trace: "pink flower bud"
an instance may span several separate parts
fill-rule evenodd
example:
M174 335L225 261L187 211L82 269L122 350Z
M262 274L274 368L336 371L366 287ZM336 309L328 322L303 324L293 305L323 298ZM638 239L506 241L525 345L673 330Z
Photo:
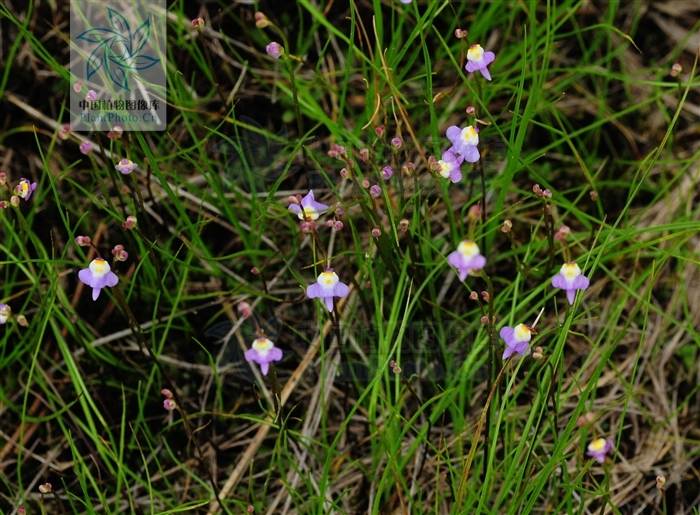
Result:
M97 94L94 90L90 89L87 93L85 99L88 102L94 102L97 98Z
M383 179L385 180L389 180L393 176L394 172L393 168L391 166L387 165L382 168L381 173Z
M71 130L70 124L61 124L58 134L60 139L65 140L67 140L70 134Z
M361 184L363 188L367 189L368 188L370 187L370 183L368 179L363 179Z
M117 244L111 251L113 256L116 261L126 261L128 258L128 252L124 250L124 246L120 244Z
M342 221L338 220L335 220L333 224L333 228L337 231L339 231L343 229L344 225Z
M274 41L269 43L266 47L266 53L271 57L276 60L280 58L284 53L284 48L277 42Z
M111 140L117 140L121 138L123 134L123 127L120 125L116 125L108 132L107 137Z
M255 23L256 27L262 29L268 27L271 23L264 13L257 11L255 14Z
M163 388L160 392L164 397L168 399L172 399L174 397L172 391L167 388Z
M198 17L193 19L192 19L191 23L192 27L196 29L200 29L203 28L204 24L205 23L203 18L202 17Z
M163 401L163 406L166 411L172 411L175 409L176 405L175 401L173 399L167 398Z
M378 198L380 197L382 192L380 186L375 184L370 187L370 195L374 198Z
M399 150L403 145L403 140L398 136L395 137L391 139L391 143L392 147L396 150Z
M554 240L562 242L566 240L571 231L569 227L565 225L563 225L555 232L554 236Z
M83 85L82 81L77 81L73 84L72 88L75 93L79 93L82 91Z
M122 224L122 227L127 230L130 230L137 226L137 217L133 215L129 215L126 219Z
M0 202L0 209L7 209L9 206L10 205L8 201L3 200L1 201Z
M471 220L479 220L479 219L481 215L481 208L479 204L474 204L469 208L468 213L468 218Z
M79 145L79 149L82 154L87 155L91 152L93 148L93 144L89 141L84 141Z
M238 312L241 317L245 319L249 318L252 314L252 310L251 306L247 302L243 301L238 304L237 309Z
M346 169L348 168L343 168L340 170L340 174L342 178L347 179L350 177L350 172Z
M470 115L474 115L476 112L476 110L474 106L473 105L469 105L466 109L466 114L472 116Z
M380 126L375 127L375 133L379 138L383 137L384 133L385 133L385 129L384 125L380 125Z
M84 236L80 235L75 238L75 241L77 245L83 247L92 245L91 244L91 238L88 236Z
M468 31L460 28L456 28L454 34L457 39L463 39L467 37L468 33Z
M7 175L5 171L0 171L0 186L4 186L7 182Z
M372 229L371 233L374 238L379 238L381 234L381 230L380 229L375 227L375 228Z
M311 221L302 221L300 224L300 228L301 232L307 234L315 232L316 226L315 222Z

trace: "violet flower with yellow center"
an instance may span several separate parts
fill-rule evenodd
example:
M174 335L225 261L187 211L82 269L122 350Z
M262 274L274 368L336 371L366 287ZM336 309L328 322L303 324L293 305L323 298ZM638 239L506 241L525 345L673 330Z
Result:
M438 172L443 178L448 179L453 183L456 183L462 180L461 166L463 159L457 154L449 150L443 153L441 160L437 160Z
M474 44L469 47L467 54L467 63L465 66L465 70L471 74L477 71L479 71L486 80L491 80L491 76L487 66L495 60L495 54L490 51L485 51L479 44Z
M486 263L485 257L481 255L478 245L474 242L470 240L463 240L458 246L457 250L449 254L447 260L450 265L455 268L458 273L460 281L464 281L469 274L484 267Z
M132 173L136 167L135 163L128 159L124 158L119 161L117 165L115 165L115 169L121 173L125 175Z
M25 178L21 178L19 182L15 188L15 194L24 200L28 202L37 186L37 182L31 182Z
M582 272L579 266L574 262L570 262L562 265L560 272L553 277L551 282L553 287L561 289L565 291L570 305L573 305L577 289L578 290L584 290L588 288L590 284L589 280Z
M108 263L103 258L96 258L91 261L88 267L80 270L78 274L80 281L86 285L92 288L92 298L95 302L100 294L102 288L109 287L114 287L118 282L118 277L112 272Z
M599 463L604 463L607 454L612 451L613 447L612 443L610 440L603 438L599 438L590 442L587 447L587 455L595 460Z
M321 299L329 312L333 312L334 306L333 297L346 297L349 293L349 289L348 285L340 281L338 276L333 270L328 270L321 273L317 278L317 282L308 286L306 292L307 297L311 299L317 298Z
M502 359L505 360L509 358L514 354L522 357L526 354L529 348L529 344L533 331L528 325L520 323L514 327L506 326L501 329L499 333L500 337L504 340L506 347L503 354Z
M259 365L263 375L267 375L269 368L270 362L280 361L282 358L282 353L281 349L277 348L272 341L265 337L260 337L255 339L250 349L245 352L245 359L249 362L254 362Z
M458 154L460 158L468 162L473 163L478 162L480 155L477 146L479 142L478 130L472 125L462 128L455 126L451 126L447 129L446 134L448 140L452 143L452 147L448 150Z
M301 221L316 221L322 213L328 209L328 206L315 200L313 191L311 189L307 195L302 198L300 204L292 204L288 206L289 211L295 213Z

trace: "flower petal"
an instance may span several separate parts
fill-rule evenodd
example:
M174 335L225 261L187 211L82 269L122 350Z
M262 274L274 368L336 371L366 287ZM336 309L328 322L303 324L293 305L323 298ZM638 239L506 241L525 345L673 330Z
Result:
M446 137L454 144L452 145L458 145L458 143L461 133L462 132L460 128L456 126L451 126L447 129L446 133Z
M334 296L339 297L346 297L349 293L349 289L348 285L342 282L338 282L335 287L333 292Z
M513 342L514 336L514 329L509 326L505 326L500 330L499 335L506 343L506 344L510 344Z
M478 161L480 157L480 155L477 147L472 145L465 145L463 148L463 157L467 162L474 163Z
M333 297L331 296L327 297L324 297L323 300L326 307L329 312L332 312L333 310Z
M558 273L552 278L551 283L553 287L561 289L566 289L567 285L566 286L566 281L564 277L561 273Z
M320 297L322 294L322 290L321 286L317 283L313 283L307 287L306 293L307 297L311 299Z

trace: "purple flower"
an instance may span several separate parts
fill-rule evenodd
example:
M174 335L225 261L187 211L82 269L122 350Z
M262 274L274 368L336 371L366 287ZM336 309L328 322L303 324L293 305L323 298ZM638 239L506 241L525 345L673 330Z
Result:
M114 287L118 282L118 277L112 272L108 263L104 259L96 258L91 261L88 267L80 270L78 275L81 282L92 288L92 297L93 301L97 300L100 294L102 288L109 287Z
M125 158L121 159L117 165L115 165L115 169L121 173L125 175L132 173L135 168L136 168L136 164L130 160Z
M387 165L382 168L381 173L382 177L384 180L388 180L393 176L394 172L393 168L391 166Z
M444 152L441 159L437 162L439 169L439 174L444 178L449 179L452 183L456 183L462 180L461 167L463 160L460 156L449 150Z
M570 305L573 305L575 298L576 290L584 290L588 288L590 283L589 279L583 275L579 266L574 262L562 264L560 272L553 277L551 282L553 287L561 289L566 291L567 299Z
M97 94L94 90L90 89L87 93L85 99L88 102L94 102L97 98Z
M82 154L87 155L91 152L93 148L93 144L89 141L84 141L79 145L79 149Z
M480 156L477 146L479 142L478 132L474 126L469 126L462 128L456 126L452 126L447 129L446 134L453 146L450 150L456 153L467 162L474 163L478 161Z
M532 333L532 329L526 325L521 323L514 327L505 326L500 330L499 335L504 341L506 345L502 358L505 360L509 358L514 354L521 356L523 356L527 353Z
M317 282L308 286L306 292L307 297L311 299L316 298L322 299L328 311L332 313L334 305L333 297L346 297L349 293L349 287L344 283L340 281L338 275L330 269L318 275Z
M598 462L602 464L605 460L607 454L612 451L613 447L612 443L609 439L599 438L590 442L587 447L587 456L591 457Z
M267 375L269 368L270 362L280 361L282 358L282 353L281 349L277 348L272 341L265 337L260 337L255 339L250 349L245 352L245 361L257 363L260 367L263 375Z
M381 196L381 187L376 184L371 186L369 190L370 194L373 198L377 198Z
M458 246L457 250L449 254L447 260L449 264L457 270L460 281L464 281L469 274L476 270L482 269L485 265L486 261L484 256L480 254L479 248L476 243L470 240L463 240Z
M487 66L495 60L495 54L490 51L485 51L479 44L474 44L469 47L467 54L467 63L465 67L466 71L470 73L470 74L478 70L486 80L491 80L491 76Z
M0 325L2 325L6 323L9 319L11 317L12 311L9 305L5 304L0 304Z
M37 186L36 182L31 183L30 181L24 178L21 178L18 184L15 188L16 195L28 202L33 192L34 192Z
M297 215L300 220L305 221L316 221L323 212L328 209L328 206L319 202L315 201L314 195L312 190L310 190L307 195L303 197L300 204L293 204L289 205L288 209Z
M405 4L409 4L413 1L411 0L400 0L401 2L401 3Z
M274 59L279 59L284 53L284 48L277 42L274 41L269 43L266 47L266 53Z

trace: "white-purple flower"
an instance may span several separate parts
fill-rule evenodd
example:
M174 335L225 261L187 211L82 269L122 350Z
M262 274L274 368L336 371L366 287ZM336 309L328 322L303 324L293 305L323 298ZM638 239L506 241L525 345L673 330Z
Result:
M589 279L583 274L579 266L574 262L562 264L560 272L553 277L551 282L553 287L561 289L565 291L570 305L573 305L577 289L578 290L584 290L588 288L590 283Z
M307 297L311 299L317 298L321 299L329 312L332 312L334 307L333 297L346 297L349 293L349 289L348 285L340 281L338 276L333 270L328 270L321 273L317 278L317 282L308 286L306 292Z
M480 156L477 146L479 142L478 130L472 125L462 128L455 126L450 126L446 132L446 136L452 144L450 150L456 153L467 162L474 163L478 161Z
M92 297L93 301L97 300L100 294L102 288L109 287L114 287L118 282L118 277L112 272L108 263L104 259L96 258L91 261L88 267L80 270L78 275L81 282L92 288Z
M328 206L315 200L314 195L312 190L310 190L307 195L302 198L300 204L293 204L289 205L288 209L297 215L300 220L305 221L316 221L322 213L328 209Z
M592 441L588 444L586 454L601 464L604 463L607 454L612 451L613 447L612 443L610 440L603 438L599 438Z
M31 182L25 178L21 178L18 184L15 188L16 195L28 202L37 186L37 182Z
M505 360L509 358L514 354L522 357L527 353L533 330L526 325L521 323L514 327L506 326L501 329L499 333L500 337L504 340L506 347L503 354L502 359Z
M461 166L463 159L457 154L450 150L446 150L442 155L442 158L436 162L439 168L439 174L444 178L449 179L452 183L456 183L462 180Z
M486 260L484 256L480 254L480 250L476 243L470 240L463 240L458 246L457 250L448 255L447 260L450 265L455 268L458 273L460 281L464 281L469 274L476 270L482 269L486 265Z
M136 164L129 159L123 158L118 163L115 167L116 170L125 175L132 173L135 168L136 168Z
M263 375L267 375L270 363L282 360L282 353L281 349L277 348L272 341L265 337L260 337L255 339L250 349L245 352L245 361L257 363L260 367Z
M469 47L467 54L467 63L465 66L466 72L472 73L479 71L486 80L491 80L491 76L487 66L495 60L495 54L490 51L485 51L479 44L474 44Z

